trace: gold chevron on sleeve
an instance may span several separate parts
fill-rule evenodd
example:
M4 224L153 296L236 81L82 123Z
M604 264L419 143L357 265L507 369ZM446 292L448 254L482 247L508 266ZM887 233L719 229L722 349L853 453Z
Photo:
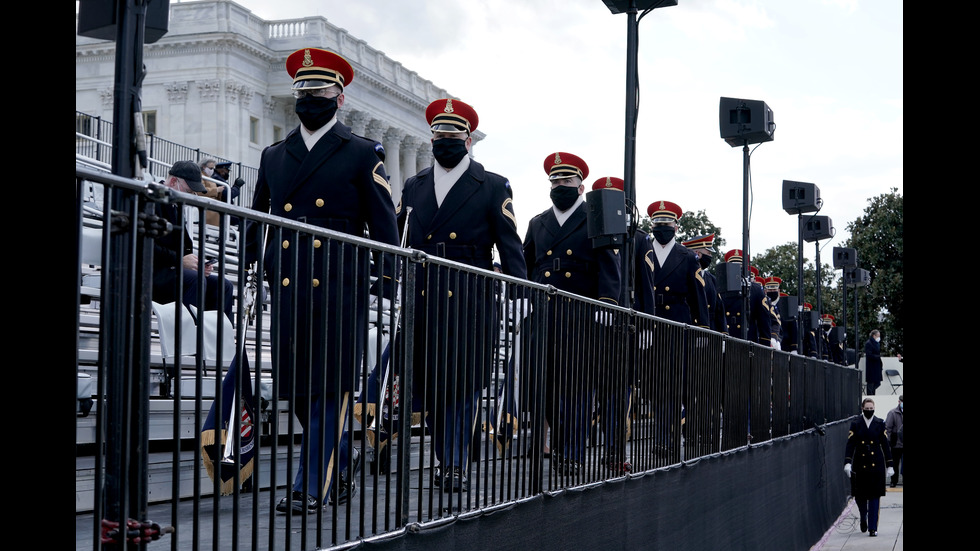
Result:
M501 207L503 215L509 219L513 222L515 230L517 227L516 217L513 212L507 208L513 203L512 198L508 198L502 203L502 207Z
M390 185L387 180L383 175L378 173L378 168L383 167L383 163L379 161L375 166L373 170L373 175L374 181L386 189L390 197L391 194L391 189Z

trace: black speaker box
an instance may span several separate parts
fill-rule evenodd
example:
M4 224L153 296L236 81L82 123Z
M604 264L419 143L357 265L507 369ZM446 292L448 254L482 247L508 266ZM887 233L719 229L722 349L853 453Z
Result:
M848 269L844 271L844 281L846 286L854 287L867 286L870 282L870 274L866 269L854 268L852 269Z
M117 2L127 0L79 0L78 11L77 35L91 38L116 41L117 14ZM144 43L153 43L157 41L168 32L169 16L169 0L148 0L146 7L144 34Z
M801 324L805 331L810 331L815 329L819 327L820 318L819 313L811 310L812 311L807 311L801 312L802 317Z
M586 193L587 217L587 229L589 238L593 240L593 245L597 247L604 246L620 246L624 244L627 231L625 193L616 189L603 188Z
M811 183L783 180L782 193L782 206L785 212L789 214L797 214L815 212L820 209L820 194L819 189L816 185Z
M833 264L834 268L841 268L856 267L858 263L856 249L852 248L838 247L833 247Z
M808 242L816 241L833 237L833 228L831 219L827 216L812 216L804 222L803 235L803 239Z
M742 264L733 262L722 262L715 265L714 272L717 283L717 291L723 295L740 294L742 289L741 282L741 278Z
M738 147L744 145L772 141L775 127L772 110L762 101L720 97L719 120L721 137L732 147Z
M603 0L604 3L613 14L625 13L629 11L631 2L636 10L641 11L652 8L669 7L678 5L678 0L632 0Z
M798 306L799 304L798 297L794 296L786 296L780 298L776 305L781 320L795 320L799 312Z

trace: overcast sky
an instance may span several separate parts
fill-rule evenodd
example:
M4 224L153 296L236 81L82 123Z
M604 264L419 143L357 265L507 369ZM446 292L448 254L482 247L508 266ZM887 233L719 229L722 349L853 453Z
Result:
M797 240L797 216L782 211L782 180L816 183L837 237L822 243L821 262L832 263L832 248L847 239L846 224L860 216L869 198L897 188L903 194L903 2L899 0L679 0L677 6L656 9L639 20L638 33L639 114L637 135L636 196L642 215L652 201L668 199L693 212L703 209L727 239L727 248L741 247L743 226L743 148L729 146L719 135L719 101L722 96L764 101L774 111L775 140L751 147L750 222L751 252ZM490 170L510 178L521 237L531 217L550 207L549 186L541 164L550 152L565 151L580 155L590 166L587 189L598 176L623 176L628 15L611 13L602 0L237 0L264 20L322 16L476 108L485 137L474 150L475 158ZM804 244L805 257L814 259L815 244Z

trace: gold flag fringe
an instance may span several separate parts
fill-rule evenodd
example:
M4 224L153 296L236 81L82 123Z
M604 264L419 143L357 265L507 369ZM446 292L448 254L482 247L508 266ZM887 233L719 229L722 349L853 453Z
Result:
M214 479L214 467L213 460L208 454L205 447L215 445L215 430L208 430L201 433L201 455L207 473L212 482ZM240 469L240 482L243 483L251 477L254 467L255 455ZM221 495L231 495L234 491L234 477L226 482L222 482L219 490ZM222 442L225 442L227 437L227 431L222 430Z

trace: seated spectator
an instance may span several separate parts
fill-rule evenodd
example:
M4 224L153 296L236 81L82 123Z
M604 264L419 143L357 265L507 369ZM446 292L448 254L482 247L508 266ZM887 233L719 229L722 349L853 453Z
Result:
M175 203L165 204L157 204L158 212L174 226L171 232L154 240L153 278L152 298L156 303L168 303L177 300L178 276L182 277L183 285L182 303L200 308L198 301L198 281L199 259L193 248L193 241L180 219L180 205ZM234 287L231 281L212 273L215 264L205 263L203 267L205 277L204 310L219 310L219 282L223 282L224 294L220 309L233 321L232 310L234 295ZM202 181L200 168L191 161L179 161L170 168L165 184L175 190L188 193L204 194L206 189Z

